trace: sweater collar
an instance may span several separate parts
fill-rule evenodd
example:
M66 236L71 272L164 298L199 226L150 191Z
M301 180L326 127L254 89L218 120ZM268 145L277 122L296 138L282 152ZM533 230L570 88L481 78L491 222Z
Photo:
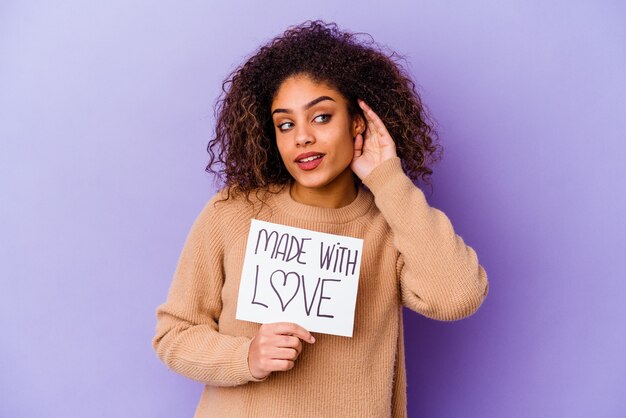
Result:
M349 204L340 208L326 208L307 205L293 200L290 194L290 184L286 184L275 196L276 209L298 219L326 223L347 223L366 214L374 202L373 195L361 186L358 187L356 198Z

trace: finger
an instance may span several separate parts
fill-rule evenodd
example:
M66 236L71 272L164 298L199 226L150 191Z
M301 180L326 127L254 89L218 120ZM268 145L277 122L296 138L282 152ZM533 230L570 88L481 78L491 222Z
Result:
M272 359L279 360L288 360L295 361L300 353L296 350L292 348L285 348L275 347L270 354Z
M292 369L296 363L292 360L280 359L273 359L267 361L267 369L271 371L286 371Z
M276 337L279 338L273 346L283 348L293 349L299 352L302 350L302 341L300 338L293 336L281 335Z
M281 322L283 323L275 323L274 331L276 334L291 335L295 336L301 339L310 343L315 343L315 338L307 330L300 326L294 323Z
M362 154L363 142L363 137L361 134L357 134L355 138L354 145L354 157L360 157Z
M268 339L267 344L276 347L297 349L302 343L299 337L288 335L281 334L277 334Z
M388 135L390 136L382 120L363 100L359 100L359 104L363 110L366 118L368 122L368 126L370 123L380 135Z

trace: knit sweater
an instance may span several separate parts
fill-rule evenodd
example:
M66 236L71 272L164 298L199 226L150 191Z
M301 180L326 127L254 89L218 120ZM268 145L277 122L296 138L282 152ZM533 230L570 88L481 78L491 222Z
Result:
M402 305L434 320L451 321L467 317L477 310L488 293L488 280L474 250L458 237L445 213L429 206L422 191L404 174L398 157L377 166L363 181L369 190L361 186L354 201L342 208L324 208L305 205L292 200L288 186L263 197L264 204L252 193L252 204L244 198L232 198L220 203L224 195L219 193L207 203L192 226L179 259L166 302L157 308L157 325L153 346L159 358L176 373L206 384L194 417L406 417L406 387L402 317ZM249 345L261 325L235 319L239 284L251 218L295 227L364 239L352 338L315 333L316 343L305 343L293 369L285 372L274 372L261 381L251 375L247 360Z

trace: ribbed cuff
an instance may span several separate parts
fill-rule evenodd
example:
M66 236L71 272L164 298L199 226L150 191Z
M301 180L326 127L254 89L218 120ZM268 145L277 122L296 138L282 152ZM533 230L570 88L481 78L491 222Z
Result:
M423 193L411 180L404 172L401 165L401 161L399 157L395 157L385 161L375 168L363 181L363 182L370 190L374 196L376 205L390 225L402 228L406 226L408 216L419 219L423 218L427 213L429 206Z
M376 191L380 190L388 185L390 180L399 175L405 176L401 165L401 161L399 157L395 157L385 161L373 169L363 181L363 182L375 195Z
M235 354L235 370L239 371L240 375L240 379L245 381L252 382L260 382L265 380L268 378L258 379L251 374L248 362L248 357L249 349L252 339L250 339L245 343L241 345Z

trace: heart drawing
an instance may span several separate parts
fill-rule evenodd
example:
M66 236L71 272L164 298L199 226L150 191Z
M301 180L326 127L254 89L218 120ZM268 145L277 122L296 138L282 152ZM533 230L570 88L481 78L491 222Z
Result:
M283 270L275 270L270 277L270 284L280 301L283 313L289 304L296 296L300 286L300 278L298 274L294 272L285 273ZM288 280L291 276L292 280Z

